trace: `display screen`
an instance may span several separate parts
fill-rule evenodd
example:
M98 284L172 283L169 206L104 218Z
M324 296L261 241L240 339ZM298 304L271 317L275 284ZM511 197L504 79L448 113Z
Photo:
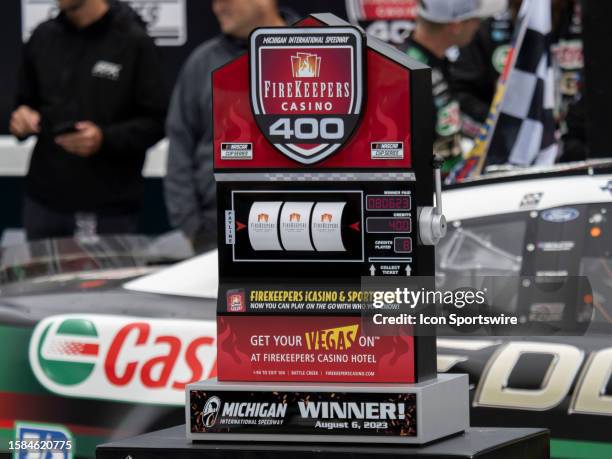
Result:
M392 211L397 210L401 210L406 211L411 209L411 200L410 196L401 195L403 196L377 195L367 195L366 200L366 206L367 210L388 210Z
M412 239L409 237L396 237L398 238L394 238L394 251L397 253L408 253L412 252Z
M407 233L411 232L411 219L408 217L369 217L366 221L366 229L368 233Z

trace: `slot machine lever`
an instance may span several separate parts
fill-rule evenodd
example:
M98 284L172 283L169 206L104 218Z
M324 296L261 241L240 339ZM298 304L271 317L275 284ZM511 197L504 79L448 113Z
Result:
M446 223L446 219L442 212L441 183L441 168L443 159L435 154L432 163L434 170L434 175L436 202L436 207L423 207L419 209L419 236L420 240L423 245L436 245L446 234L447 227Z

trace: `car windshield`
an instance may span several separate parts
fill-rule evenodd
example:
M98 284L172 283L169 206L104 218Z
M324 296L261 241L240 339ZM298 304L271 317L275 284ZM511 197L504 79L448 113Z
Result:
M107 272L107 277L123 278L146 272L146 268L178 262L193 255L187 242L176 234L157 237L141 235L96 236L85 238L50 239L15 245L0 249L0 286L35 279L50 281L54 279L65 279L76 274Z

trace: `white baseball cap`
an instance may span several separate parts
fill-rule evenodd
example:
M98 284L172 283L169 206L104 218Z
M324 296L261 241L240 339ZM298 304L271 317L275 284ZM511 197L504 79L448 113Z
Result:
M445 23L456 22L476 18L485 18L494 16L507 10L508 4L508 0L420 0L419 3L418 15L423 18L432 22L439 23Z

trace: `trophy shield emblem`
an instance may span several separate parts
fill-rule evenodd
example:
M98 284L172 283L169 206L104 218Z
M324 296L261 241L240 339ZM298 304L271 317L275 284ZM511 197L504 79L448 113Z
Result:
M293 160L305 165L314 164L330 156L346 143L358 124L364 97L364 37L358 29L347 26L322 28L263 28L254 30L250 39L250 91L252 108L257 124L265 138L280 152Z

